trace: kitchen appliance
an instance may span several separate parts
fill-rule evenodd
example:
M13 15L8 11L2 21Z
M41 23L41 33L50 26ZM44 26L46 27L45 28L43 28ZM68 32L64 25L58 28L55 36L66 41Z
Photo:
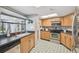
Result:
M50 25L53 27L50 27L54 30L61 30L61 23L57 21L55 21Z
M57 33L52 33L51 35L51 39L56 40L60 39L60 36L59 35L61 34Z
M50 25L52 25L50 29L51 35L51 39L54 40L59 40L60 38L60 32L62 31L61 27L61 23L59 21L55 21Z

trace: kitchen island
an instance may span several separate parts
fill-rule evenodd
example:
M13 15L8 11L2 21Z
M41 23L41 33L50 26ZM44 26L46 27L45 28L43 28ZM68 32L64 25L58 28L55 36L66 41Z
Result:
M12 48L18 44L20 44L20 48L19 46L20 50L20 52L23 53L30 52L30 51L35 45L35 34L33 33L24 33L14 36L10 37L0 38L0 52L4 52Z

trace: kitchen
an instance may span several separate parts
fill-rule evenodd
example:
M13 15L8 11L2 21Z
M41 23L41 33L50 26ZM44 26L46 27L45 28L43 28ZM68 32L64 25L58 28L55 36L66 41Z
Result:
M44 6L37 7L35 6L0 6L0 52L3 53L44 53L42 52L47 53L45 52L50 53L54 53L52 52L59 53L64 53L79 52L78 43L79 45L78 36L79 34L78 30L79 26L78 25L78 20L77 22L79 15L79 11L79 7L73 6ZM52 49L55 47L56 47L56 49ZM57 48L58 46L58 50ZM65 51L66 50L68 51Z

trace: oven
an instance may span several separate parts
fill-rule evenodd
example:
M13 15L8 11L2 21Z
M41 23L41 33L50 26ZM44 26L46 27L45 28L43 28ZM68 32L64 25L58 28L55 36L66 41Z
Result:
M60 34L62 30L61 25L61 23L60 22L56 22L51 24L52 25L50 29L51 35L51 40L60 40Z

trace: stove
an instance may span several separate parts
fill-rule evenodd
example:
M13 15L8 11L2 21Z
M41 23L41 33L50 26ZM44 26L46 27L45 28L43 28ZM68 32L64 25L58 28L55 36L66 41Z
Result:
M59 40L60 38L60 34L62 30L61 25L60 23L54 23L50 24L52 25L50 29L51 35L51 39L55 40Z

